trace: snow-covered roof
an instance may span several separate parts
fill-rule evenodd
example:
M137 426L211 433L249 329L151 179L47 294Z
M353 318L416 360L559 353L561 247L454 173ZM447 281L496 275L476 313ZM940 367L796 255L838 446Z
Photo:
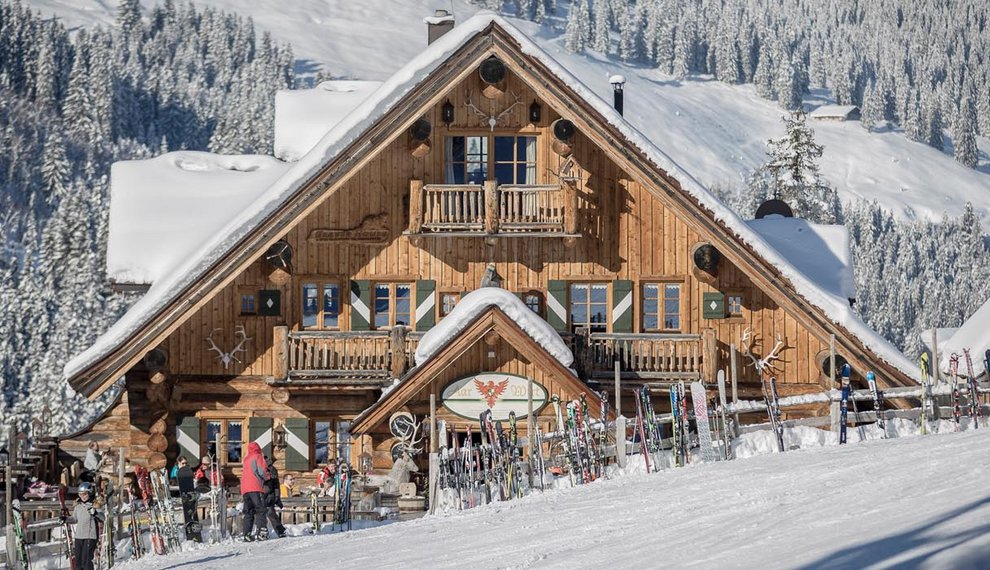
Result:
M865 324L849 306L847 299L827 291L793 267L788 259L775 249L737 215L614 110L611 104L577 79L555 59L507 21L492 12L480 12L438 39L386 81L333 127L312 150L292 165L285 175L277 180L251 204L243 209L166 276L156 282L136 304L89 348L69 361L63 369L67 377L73 377L104 356L150 321L157 312L167 307L180 293L206 273L210 266L245 237L340 153L360 137L380 117L398 103L456 50L494 23L517 42L524 53L538 60L561 82L568 86L622 135L632 147L638 148L655 166L677 181L682 189L712 213L713 217L788 278L798 293L836 323L841 325L878 356L912 378L917 376L914 366L901 352Z
M810 112L809 116L816 119L833 118L840 118L845 119L860 110L857 106L849 105L842 105L826 104L818 107Z
M772 215L762 219L750 220L745 222L770 245L788 260L795 270L800 271L808 280L836 297L855 298L855 285L849 235L846 226L818 224L802 219Z
M152 159L115 162L111 167L110 216L107 256L108 278L118 283L139 284L152 284L175 267L179 261L194 254L206 241L251 203L288 169L288 165L271 157L258 155L227 156L202 152L181 151L168 153Z
M969 349L973 362L974 374L978 376L983 374L986 370L986 364L984 359L985 351L990 349L990 300L988 300L967 319L951 336L947 336L944 341L939 336L939 359L942 370L949 371L949 358L954 353L960 356L959 372L966 375L966 365L963 356L963 349ZM926 342L930 343L930 335L922 334L922 339L929 336Z
M496 287L484 287L464 295L449 314L430 330L423 335L418 344L415 355L417 365L426 361L453 339L489 307L497 307L515 322L526 333L564 366L569 367L573 362L573 355L559 334L542 318L531 310L514 294L504 289Z
M312 89L282 90L277 92L275 102L274 141L274 152L276 157L286 161L296 161L315 147L326 133L353 110L383 83L379 81L335 81L324 81Z

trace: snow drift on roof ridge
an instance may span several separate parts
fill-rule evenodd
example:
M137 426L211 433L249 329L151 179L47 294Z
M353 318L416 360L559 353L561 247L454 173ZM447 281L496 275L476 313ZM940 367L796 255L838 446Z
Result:
M499 287L483 287L464 295L449 314L420 338L415 355L417 365L426 361L450 342L480 315L491 307L497 307L511 319L536 342L563 365L568 368L573 362L573 355L558 333L542 318L525 305L515 294Z

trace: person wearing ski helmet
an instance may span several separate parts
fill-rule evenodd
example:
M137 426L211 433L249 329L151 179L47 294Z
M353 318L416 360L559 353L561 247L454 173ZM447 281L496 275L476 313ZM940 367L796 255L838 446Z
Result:
M104 521L104 514L93 504L93 485L89 482L82 482L78 489L78 499L70 517L62 517L63 521L75 524L73 534L74 542L73 546L76 570L94 570L94 557L96 552L98 536L98 523Z
M269 478L265 483L265 491L264 495L268 522L275 531L279 538L283 538L287 532L282 522L278 510L282 508L281 491L278 472L274 464L274 459L270 456L265 457Z
M256 442L251 442L248 446L248 452L244 459L240 487L243 503L243 540L248 542L256 540L265 540L268 536L266 517L267 510L263 493L269 476L266 463L260 445ZM257 534L252 534L253 529Z

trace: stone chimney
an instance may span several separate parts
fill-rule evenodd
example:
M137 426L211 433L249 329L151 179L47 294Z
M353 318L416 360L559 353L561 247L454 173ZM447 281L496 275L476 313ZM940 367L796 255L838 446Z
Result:
M453 29L455 23L454 16L446 10L441 9L437 9L433 16L424 18L424 22L428 25L428 44L432 44L435 40L439 38L449 31Z

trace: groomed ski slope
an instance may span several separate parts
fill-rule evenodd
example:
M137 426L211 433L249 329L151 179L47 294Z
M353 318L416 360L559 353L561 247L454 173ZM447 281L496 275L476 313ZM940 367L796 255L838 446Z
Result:
M183 570L237 568L288 568L295 570L334 568L609 568L802 568L813 569L884 568L936 568L971 569L990 568L990 428L976 431L863 442L695 466L651 474L637 473L468 511L337 534L288 538L259 544L228 543L162 558L151 556L123 568L179 568Z

